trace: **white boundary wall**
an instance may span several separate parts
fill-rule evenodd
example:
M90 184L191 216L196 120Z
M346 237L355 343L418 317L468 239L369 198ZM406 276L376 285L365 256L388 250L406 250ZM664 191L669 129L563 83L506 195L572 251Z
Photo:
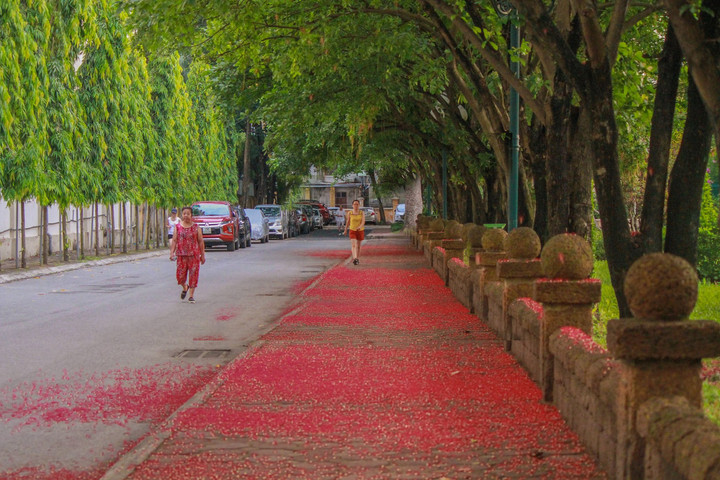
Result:
M21 241L20 222L20 212L18 203L5 201L0 195L0 260L14 259L20 256ZM33 199L25 201L25 239L27 252L26 257L39 256L41 247L40 237L42 233L40 222L42 214L42 207ZM62 249L60 234L61 230L60 208L56 205L50 205L48 209L48 234L52 253ZM75 250L79 248L78 241L80 208L71 205L67 210L67 231L70 250ZM84 249L87 255L92 255L91 249L95 249L94 236L90 234L94 226L94 206L83 208ZM107 247L108 232L110 228L110 209L101 203L98 207L100 226L99 242L102 249ZM114 211L115 224L114 235L114 242L116 250L122 249L122 204L116 204L111 207ZM134 245L134 234L137 223L135 216L135 205L126 202L126 213L128 226L127 239L128 246Z

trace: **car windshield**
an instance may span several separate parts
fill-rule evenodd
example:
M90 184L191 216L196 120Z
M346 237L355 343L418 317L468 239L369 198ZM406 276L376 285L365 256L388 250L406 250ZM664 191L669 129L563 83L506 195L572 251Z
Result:
M203 203L192 205L193 216L228 216L229 212L227 205L223 204Z
M256 207L256 209L263 211L263 213L267 216L273 217L280 216L280 207L278 206L264 206L260 207Z
M405 210L405 204L399 204L397 207L397 211L400 212L404 212Z

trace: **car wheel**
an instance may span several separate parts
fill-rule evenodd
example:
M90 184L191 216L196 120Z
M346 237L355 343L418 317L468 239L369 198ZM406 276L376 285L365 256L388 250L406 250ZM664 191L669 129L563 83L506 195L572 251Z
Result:
M245 235L244 237L243 235L242 242L240 242L240 247L238 247L242 249L246 248L247 244Z
M227 242L226 245L227 251L234 251L234 241L232 242Z

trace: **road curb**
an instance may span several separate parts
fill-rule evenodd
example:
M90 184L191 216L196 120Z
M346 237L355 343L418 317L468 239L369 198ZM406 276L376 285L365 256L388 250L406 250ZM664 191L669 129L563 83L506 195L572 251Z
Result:
M157 251L134 254L126 254L89 261L70 264L46 267L33 270L27 270L4 274L0 275L0 284L62 273L90 267L107 265L126 262L159 256L168 255L168 250L157 250Z

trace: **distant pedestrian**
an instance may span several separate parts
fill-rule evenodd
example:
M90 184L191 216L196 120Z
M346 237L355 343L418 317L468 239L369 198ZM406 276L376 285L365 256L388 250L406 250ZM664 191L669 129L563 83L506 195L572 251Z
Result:
M182 220L177 216L178 210L173 207L171 211L171 215L167 218L168 240L172 240L175 230L176 225Z
M345 223L345 212L342 206L339 206L339 210L336 211L335 216L335 220L337 227L338 231L341 232L343 231Z
M344 233L350 232L349 236L351 240L351 245L353 261L353 264L358 265L359 263L360 248L362 240L364 240L364 236L365 216L364 212L360 210L360 205L359 200L355 199L352 204L352 209L347 214L347 218L345 222L345 228Z
M195 303L194 292L198 282L200 265L205 263L204 243L202 233L193 219L192 208L187 206L182 208L181 222L176 225L174 234L171 242L170 261L177 260L176 276L178 284L182 286L181 299L185 298L189 292L189 303Z

